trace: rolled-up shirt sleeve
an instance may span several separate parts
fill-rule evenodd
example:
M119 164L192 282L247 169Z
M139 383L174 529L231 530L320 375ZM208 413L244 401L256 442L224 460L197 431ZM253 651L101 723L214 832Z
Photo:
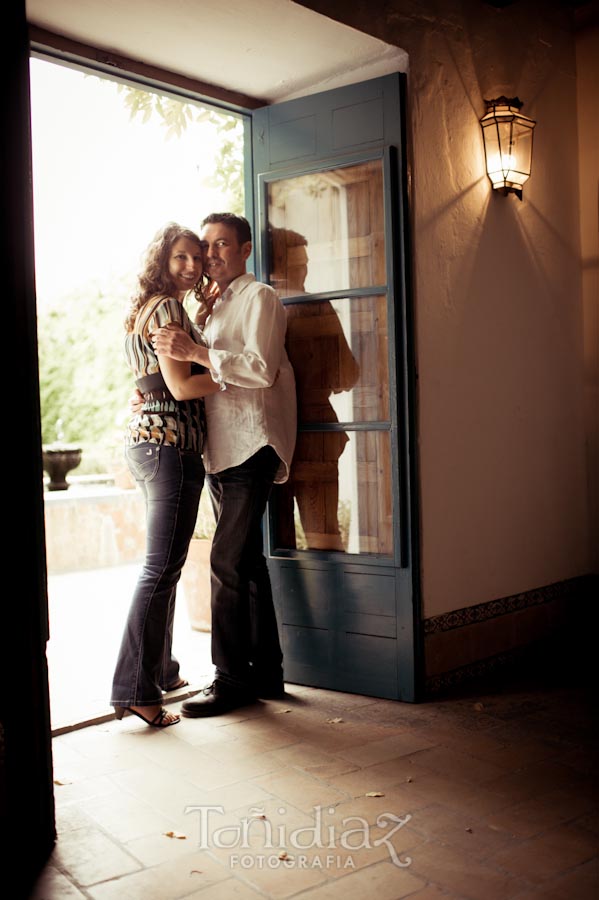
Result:
M215 380L245 388L261 388L270 387L275 381L280 367L285 338L287 323L284 307L273 290L265 286L254 298L245 310L242 328L242 340L238 342L239 346L229 350L212 347L209 351L209 357Z

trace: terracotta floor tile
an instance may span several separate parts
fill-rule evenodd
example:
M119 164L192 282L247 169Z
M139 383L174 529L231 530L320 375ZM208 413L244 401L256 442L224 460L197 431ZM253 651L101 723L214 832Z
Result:
M215 742L224 743L228 740L235 740L234 734L226 739L223 729L223 723L216 719L190 719L182 717L181 721L172 731L174 737L187 745L204 750L211 744ZM178 708L175 706L170 708L177 710Z
M578 820L593 809L594 804L592 798L569 791L560 790L546 794L541 798L530 799L518 804L512 804L504 809L490 815L487 820L489 825L503 829L518 837L531 837L557 825L568 822Z
M128 852L145 867L149 867L188 856L198 850L198 836L194 828L187 827L184 831L168 828L164 831L151 833L129 841L124 845ZM195 824L191 820L186 824L190 825Z
M92 827L96 824L92 818L78 803L57 805L55 818L56 824L56 831L59 836L82 827Z
M564 876L553 880L549 883L544 883L536 888L528 889L517 895L516 900L595 900L599 894L599 861L595 860L579 867Z
M338 869L343 873L358 867L358 863L351 859L347 862L345 853L341 847L312 846L309 836L298 831L296 840L294 830L287 830L280 838L273 832L275 839L266 843L257 832L239 845L228 849L223 846L215 847L210 853L222 866L234 875L264 889L275 889L278 895L287 895L290 889L283 884L286 874L292 873L296 892L305 889L332 877Z
M517 802L551 793L557 790L571 787L578 788L585 793L590 789L590 781L575 771L554 760L545 760L532 765L524 766L486 782L486 787L496 793L500 794L513 802Z
M126 851L104 834L99 828L87 827L69 832L68 839L58 843L51 861L79 885L86 887L110 878L118 877L141 869L141 864Z
M593 835L574 826L562 826L551 830L545 834L534 837L493 855L490 860L505 871L524 878L533 883L542 883L563 874L569 869L587 862L597 856L597 845Z
M425 775L417 771L409 783L395 785L394 789L403 793L411 811L437 803L480 817L504 808L510 803L505 797L487 790L484 786L476 785L465 785L452 777L431 773Z
M410 895L409 900L463 900L463 897L458 897L458 895L446 891L446 890L434 885L426 887L422 890L414 894Z
M595 900L599 894L599 860L596 855L592 860L576 868L555 881L550 887L551 891L555 892L559 900L571 900L575 898L579 900Z
M413 893L424 886L422 880L415 876L407 869L396 868L391 862L384 861L339 878L334 881L302 895L302 900L356 900L362 900L366 897L375 897L379 900L399 900Z
M203 890L185 896L185 900L264 900L264 894L259 893L248 885L235 878L228 878L227 880L216 883Z
M571 767L582 774L590 775L594 775L596 771L596 763L599 756L599 746L597 741L589 741L584 747L580 747L566 753L560 755L559 760L561 764Z
M414 816L415 810L405 792L395 789L383 791L381 797L369 797L365 794L338 804L334 807L326 809L330 814L326 817L335 823L336 830L339 831L346 827L342 824L344 819L348 820L355 817L366 822L370 825L376 824L378 817L387 814L400 817Z
M182 776L178 777L175 773L149 763L136 769L114 775L112 780L121 792L135 797L163 816L167 817L176 828L187 806L206 803L208 793ZM95 801L86 801L85 807L93 816L93 805Z
M580 818L576 820L576 824L581 828L593 833L599 840L599 805L593 800L594 806L593 811L580 817Z
M471 900L512 900L521 889L521 884L517 879L496 867L476 862L469 858L460 850L443 846L435 841L419 847L413 855L410 871L425 881L431 881Z
M269 752L279 747L283 747L297 742L297 738L286 730L273 727L253 729L250 722L239 722L228 726L223 726L222 733L225 744L223 748L232 758L236 751L251 754ZM204 751L216 758L220 744L213 742L202 747ZM235 743L231 742L231 738L236 738Z
M412 828L430 840L452 847L464 854L466 858L484 860L491 854L513 843L513 838L510 832L505 829L492 826L485 821L465 813L439 805L431 805L414 813L410 824Z
M593 782L595 742L587 702L579 688L502 687L493 693L484 691L412 705L291 686L287 698L275 703L259 703L213 721L187 720L161 733L130 718L62 734L53 744L56 786L58 844L47 870L43 900L86 897L96 900L168 900L183 896L200 900L275 900L289 897L358 900L371 896L391 900L593 900L598 893L595 853L599 834L599 815ZM185 841L165 836L168 829L186 835ZM380 791L383 797L366 797L368 791ZM283 848L288 854L287 862L277 857Z
M436 746L423 735L409 731L379 740L371 740L360 746L339 751L338 755L357 765L366 766L393 759L401 756L413 754L419 751L427 750Z
M401 787L402 784L411 784L415 778L430 775L429 771L419 766L410 757L401 757L339 774L328 775L326 779L330 785L355 797L362 795L367 791L380 790L387 787L394 786Z
M89 895L94 900L158 900L174 900L201 888L205 888L228 877L229 873L205 853L190 853L177 859L155 865L133 874L122 877L88 889Z
M38 880L31 894L29 900L84 900L85 896L69 879L53 866L49 865ZM18 891L18 885L15 889Z
M510 742L502 741L496 738L493 732L482 735L478 735L468 741L468 751L471 755L496 765L503 769L518 768L552 758L555 754L555 749L542 741ZM452 740L446 741L446 747L458 746L458 740L455 736Z
M503 774L504 770L492 763L473 757L467 752L461 752L454 749L450 752L440 746L429 750L423 750L415 754L413 758L418 765L440 774L454 778L459 782L469 784L487 784L487 786Z
M152 734L146 739L139 741L135 751L129 751L127 760L133 757L135 761L133 765L139 765L140 757L158 766L162 766L168 771L174 771L184 774L197 772L200 767L214 762L213 757L202 748L191 745L185 741L177 739L175 732L184 724L182 722L172 727L169 741L162 734L156 735L159 739L151 740ZM122 765L121 769L131 768L131 765Z
M238 737L238 732L234 734L227 734L227 740L215 741L202 747L202 752L214 762L226 765L236 764L255 757L270 756L274 753L274 748L268 747L263 739ZM294 745L296 740L286 741L283 746Z
M110 795L105 798L95 798L93 802L86 804L86 810L89 816L108 834L116 841L125 844L136 838L153 834L160 834L173 828L174 821L168 816L158 811L146 802L125 791L119 791L116 796Z
M302 740L295 744L275 750L272 755L286 765L301 769L318 777L326 778L326 774L339 775L357 770L357 766L340 756L330 753L323 752L321 748Z
M327 854L331 857L331 863L326 870L329 879L341 878L357 870L374 865L379 862L389 860L389 852L382 843L375 846L361 847L357 849L347 849L341 846L336 847L334 851L329 850L320 851L325 862Z
M509 744L515 744L520 743L525 744L541 742L546 745L550 754L554 756L575 749L576 745L565 742L557 735L551 727L541 728L526 720L520 721L516 720L508 722L493 729L492 736L500 741L504 741Z
M300 865L296 858L280 859L278 853L245 851L243 854L230 856L229 870L233 875L267 896L275 899L289 897L301 891L305 891L326 880L326 875L320 864L314 867Z
M241 872L245 871L241 859L245 854L260 855L266 859L284 850L303 852L303 847L310 847L315 841L314 835L321 832L317 819L289 805L282 805L280 801L270 800L258 806L251 805L239 810L221 813L218 809L196 810L190 813L187 831L192 845L199 850L206 850L222 865L229 870L235 867ZM233 866L232 857L237 861Z
M75 779L71 780L60 772L55 770L53 780L55 788L54 797L57 808L64 805L91 800L97 797L104 797L116 790L113 782L110 777L104 775L100 776L85 777L80 771Z
M377 700L375 704L368 705L354 710L353 714L356 721L369 721L379 725L382 721L390 726L414 728L419 723L428 723L437 716L435 703L429 703L425 705L399 704L390 700Z
M334 805L347 799L347 795L322 781L292 769L288 769L255 779L253 783L260 786L264 791L277 797L283 802L287 802L307 812L311 812L313 808L319 805Z
M194 770L185 773L189 781L203 790L223 789L244 780L244 776L241 771L241 763L232 764L223 762L218 762L214 759L210 759L206 762L199 762ZM255 759L260 760L261 756L250 756L245 762L245 778L249 772L256 775L271 771L272 768L278 768L277 764L273 766L267 765L258 765L254 767L248 764L249 760Z
M222 805L226 811L239 809L244 807L249 804L256 805L262 804L267 800L271 798L271 793L261 787L253 781L241 781L234 784L219 788L206 792L205 801L209 804L218 805Z
M324 691L322 695L323 705L326 710L333 705L340 708L354 711L375 708L379 710L379 714L382 707L386 702L379 699L362 695L356 695L340 693L337 692L333 694L328 691ZM384 721L384 717L380 716L378 721Z

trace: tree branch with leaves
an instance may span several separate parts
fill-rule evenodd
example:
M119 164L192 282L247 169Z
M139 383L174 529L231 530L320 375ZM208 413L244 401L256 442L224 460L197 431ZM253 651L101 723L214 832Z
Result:
M204 184L217 187L229 197L228 211L240 214L244 214L244 178L243 125L242 120L233 114L204 106L200 104L180 100L156 93L136 88L120 83L117 90L124 95L124 102L129 111L131 119L141 117L142 122L147 122L155 113L160 117L166 130L166 140L181 136L191 122L212 124L221 139L214 172L202 180Z

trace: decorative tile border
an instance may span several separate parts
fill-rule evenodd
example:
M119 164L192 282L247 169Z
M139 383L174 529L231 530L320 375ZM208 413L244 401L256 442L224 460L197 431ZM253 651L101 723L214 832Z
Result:
M599 577L595 575L585 575L487 603L450 612L424 621L425 649L426 656L426 638L456 629L483 623L491 619L510 614L551 602L560 608L567 609L570 603L587 599L596 607L599 596ZM424 694L429 697L467 682L487 677L528 660L533 652L535 645L542 646L542 641L536 641L508 648L503 652L473 661L457 668L424 677ZM591 617L589 610L579 610L575 613L581 622Z
M555 583L529 591L481 604L452 611L424 620L423 624L425 637L429 635L447 631L478 623L534 606L553 601L579 596L586 591L590 576L580 576L564 581Z
M425 683L425 696L430 696L460 685L467 682L488 677L496 672L503 671L510 666L514 666L521 662L530 651L530 645L525 645L493 657L480 660L463 667L426 678Z

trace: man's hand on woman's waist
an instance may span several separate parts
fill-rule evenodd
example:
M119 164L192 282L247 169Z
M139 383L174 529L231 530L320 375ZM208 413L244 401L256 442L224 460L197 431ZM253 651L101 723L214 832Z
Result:
M154 349L157 353L181 361L195 362L209 368L210 364L208 349L198 344L182 329L177 325L169 324L152 333L151 338Z

